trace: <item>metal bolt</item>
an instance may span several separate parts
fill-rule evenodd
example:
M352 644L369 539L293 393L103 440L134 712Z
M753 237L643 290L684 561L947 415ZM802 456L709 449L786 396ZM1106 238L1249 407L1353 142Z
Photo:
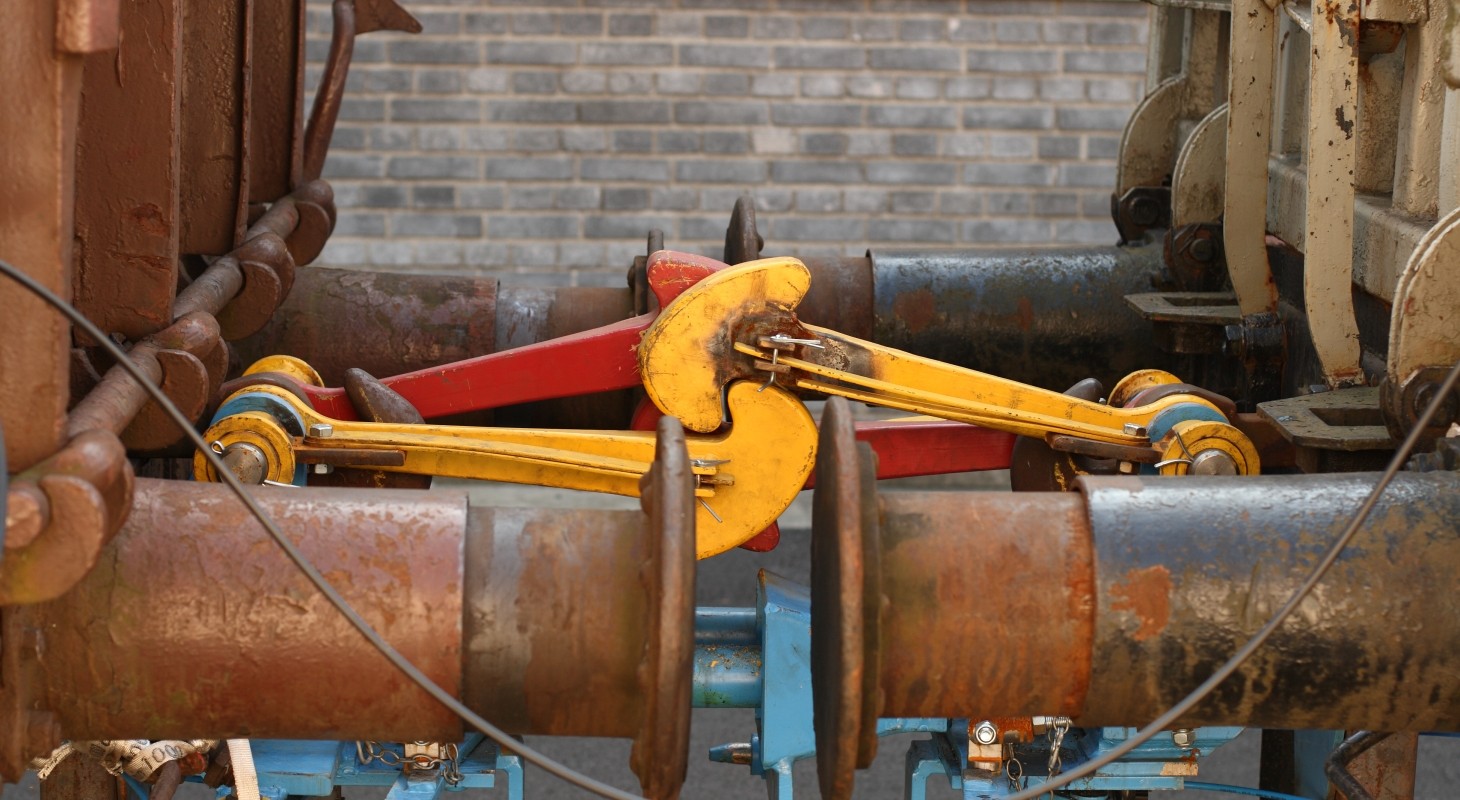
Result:
M998 729L991 721L982 721L976 725L973 731L973 737L976 742L981 745L991 745L996 743L998 739Z
M1154 199L1146 196L1139 196L1132 199L1128 208L1130 217L1137 225L1148 227L1156 223L1160 214L1160 207Z
M1193 238L1189 245L1188 251L1192 258L1200 262L1210 262L1217 256L1215 243L1208 238L1204 237Z
M1122 474L1135 474L1137 470L1137 466L1134 462L1126 461L1121 461L1118 465L1118 471Z
M1125 423L1123 427L1123 431L1126 435L1141 437L1147 436L1148 432L1147 427L1134 423Z
M313 465L315 474L324 475L332 474L333 470L332 465L321 463Z
M1195 732L1191 729L1181 728L1173 730L1171 735L1173 744L1183 749L1188 749L1192 747L1195 741Z
M1189 474L1198 475L1236 475L1238 471L1235 459L1229 454L1224 451L1215 449L1207 449L1199 452L1195 455L1188 469Z
M308 433L311 438L328 438L332 436L333 432L333 426L327 423L314 423L309 426Z
M225 467L243 484L261 485L267 476L268 460L263 450L255 445L245 442L236 442L223 449L221 457Z

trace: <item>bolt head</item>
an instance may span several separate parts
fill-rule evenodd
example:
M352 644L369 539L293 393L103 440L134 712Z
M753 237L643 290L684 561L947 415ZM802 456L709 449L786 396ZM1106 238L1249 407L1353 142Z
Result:
M1123 427L1123 432L1128 435L1133 436L1146 436L1148 432L1146 427L1135 423L1125 423Z
M1237 464L1234 458L1224 451L1215 449L1207 449L1196 453L1187 473L1195 475L1234 475L1238 473Z
M310 437L315 438L328 438L332 436L333 432L333 426L327 423L314 423L309 426L308 432Z
M1195 732L1191 729L1182 729L1173 730L1171 735L1173 744L1181 748L1186 749L1192 747L1195 741Z
M985 745L991 745L996 743L998 739L998 729L994 724L988 721L982 721L976 725L973 731L973 738L978 744Z
M333 473L333 469L332 465L320 463L314 465L314 470L315 474L326 475Z

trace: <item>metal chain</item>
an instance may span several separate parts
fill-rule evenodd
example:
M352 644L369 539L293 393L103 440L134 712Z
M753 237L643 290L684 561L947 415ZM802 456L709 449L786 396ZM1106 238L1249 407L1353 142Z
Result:
M1061 749L1063 741L1071 726L1070 720L1066 718L1059 718L1054 721L1050 732L1051 746L1048 762L1048 776L1053 777L1058 775L1061 770Z
M1005 773L1008 779L1009 784L1011 791L1018 791L1022 786L1022 780L1024 777L1024 771L1022 763L1015 757L1010 757L1005 764Z
M388 767L398 767L412 771L424 771L438 768L442 769L442 777L450 785L458 785L464 779L460 769L459 747L453 743L441 745L439 750L445 755L435 756L424 753L418 753L407 759L393 750L381 746L377 741L356 741L357 758L362 766L378 761ZM428 742L413 742L417 745L428 745Z

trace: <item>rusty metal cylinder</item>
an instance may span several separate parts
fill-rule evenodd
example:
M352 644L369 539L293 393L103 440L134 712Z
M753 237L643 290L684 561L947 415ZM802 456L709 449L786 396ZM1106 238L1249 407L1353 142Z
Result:
M1083 478L1078 493L888 493L879 498L880 583L882 594L880 672L881 716L1065 715L1086 726L1140 725L1159 715L1207 678L1283 604L1334 541L1376 481L1374 474L1257 477ZM1238 672L1180 722L1183 726L1236 725L1259 727L1450 731L1460 729L1460 687L1452 666L1460 645L1460 599L1451 590L1460 567L1460 477L1453 473L1401 474L1383 495L1366 525L1298 610Z
M644 727L669 728L649 707L687 722L690 673L693 537L680 524L673 553L641 512L469 508L462 494L385 490L261 488L254 493L269 515L370 624L433 680L511 733L640 737ZM226 487L215 484L141 479L128 522L84 581L58 601L15 609L36 633L36 678L43 687L43 707L56 711L66 738L316 738L450 741L461 737L461 722L385 660L308 582ZM660 676L685 698L650 698ZM662 607L684 605L682 623L665 616Z
M1087 478L1081 481L1093 535L1097 599L1090 688L1078 724L1132 724L1150 720L1197 686L1283 604L1341 532L1378 479L1374 473L1236 478ZM1460 475L1452 473L1398 474L1344 553L1295 613L1241 669L1182 720L1181 725L1224 724L1287 728L1340 728L1403 731L1460 730L1460 682L1453 667L1460 648L1460 596L1453 590L1460 567Z
M511 733L623 737L633 737L639 728L644 702L638 672L651 631L646 630L650 600L639 571L648 557L641 513L628 511L563 510L546 524L535 509L475 509L467 540L466 695L466 704Z
M498 293L496 278L395 274L321 268L299 269L294 286L269 325L260 332L232 344L243 366L269 355L290 354L307 360L330 385L340 386L346 369L359 368L376 376L386 376L491 352L495 349Z
M227 488L216 484L139 479L129 520L85 579L68 594L47 604L18 609L38 632L37 659L46 705L57 714L67 739L234 737L456 740L462 731L458 719L393 667L315 590ZM450 692L461 691L462 539L468 512L462 495L393 491L259 489L254 493L265 510L354 607L404 655Z
M1040 495L1021 493L907 492L880 495L880 574L888 601L881 613L880 717L947 717L949 704L976 709L983 698L998 698L997 716L1066 715L1079 708L1085 694L1091 636L1091 540L1080 498L1072 494Z
M1148 322L1125 303L1127 294L1151 291L1151 280L1163 260L1159 246L1023 251L870 251L874 325L867 339L941 361L1058 391L1092 376L1110 385L1133 370L1166 366L1167 358L1158 350ZM808 321L836 328L809 316Z
M319 372L328 386L340 386L346 369L357 368L381 378L539 342L618 322L633 316L629 290L592 287L545 288L498 285L496 278L381 273L327 268L299 269L293 288L267 328L233 344L241 368L268 355L287 354L302 358ZM617 429L624 428L633 410L633 398L629 392L612 392L585 398L569 398L532 404L518 410L498 412L495 424Z

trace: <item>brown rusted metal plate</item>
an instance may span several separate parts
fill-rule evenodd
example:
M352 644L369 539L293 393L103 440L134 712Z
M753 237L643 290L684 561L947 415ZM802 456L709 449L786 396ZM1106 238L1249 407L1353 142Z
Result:
M302 177L304 72L304 19L305 3L301 0L253 0L254 23L251 29L253 68L250 101L250 137L248 198L252 202L273 202L287 194L300 182Z
M472 508L466 544L465 703L494 723L513 734L635 737L646 712L639 674L649 636L648 621L653 596L639 569L649 558L643 514L638 511Z
M58 712L68 739L273 737L455 741L461 735L461 722L390 664L308 583L226 487L220 485L139 479L132 516L103 559L72 592L35 610L46 626L46 706ZM462 594L461 539L467 512L462 495L262 488L255 491L262 506L354 608L408 659L449 693L460 693Z
M881 495L881 581L888 605L884 612L880 685L883 717L912 716L986 717L1043 714L1070 716L1081 707L1087 690L1094 595L1091 540L1082 498L1070 492L900 492Z
M877 518L875 484L875 455L868 444L856 442L852 410L843 398L830 398L822 415L816 471L818 478L814 496L812 544L811 605L816 624L812 626L811 659L818 781L822 796L834 800L851 797L855 768L869 766L876 753L876 720L879 714L878 659L881 638Z
M70 53L92 53L117 49L118 44L119 22L119 0L57 0L56 46L59 51Z
M222 255L238 244L247 221L250 134L249 113L250 21L254 0L185 0L182 7L181 62L183 96L189 99L181 105L180 161L185 166L180 175L180 248L182 253Z
M124 45L116 50L86 56L76 160L75 269L73 282L77 307L107 333L120 333L133 341L171 324L179 250L179 172L195 165L179 162L180 0L122 4L121 26Z
M82 57L57 53L55 4L46 2L0 2L0 30L5 31L5 45L0 48L0 97L5 99L0 119L0 239L0 257L56 292L68 294L72 244L74 131L81 85ZM69 327L60 316L13 281L0 278L0 308L4 309L7 325L0 350L0 425L4 431L8 469L15 471L29 467L59 449L69 378Z
M649 557L640 569L650 591L647 631L649 638L641 670L644 713L629 761L647 798L667 800L678 797L687 772L694 654L695 560L695 511L694 484L682 425L675 419L665 416L658 421L655 462L641 483L643 504L649 519L647 529Z

